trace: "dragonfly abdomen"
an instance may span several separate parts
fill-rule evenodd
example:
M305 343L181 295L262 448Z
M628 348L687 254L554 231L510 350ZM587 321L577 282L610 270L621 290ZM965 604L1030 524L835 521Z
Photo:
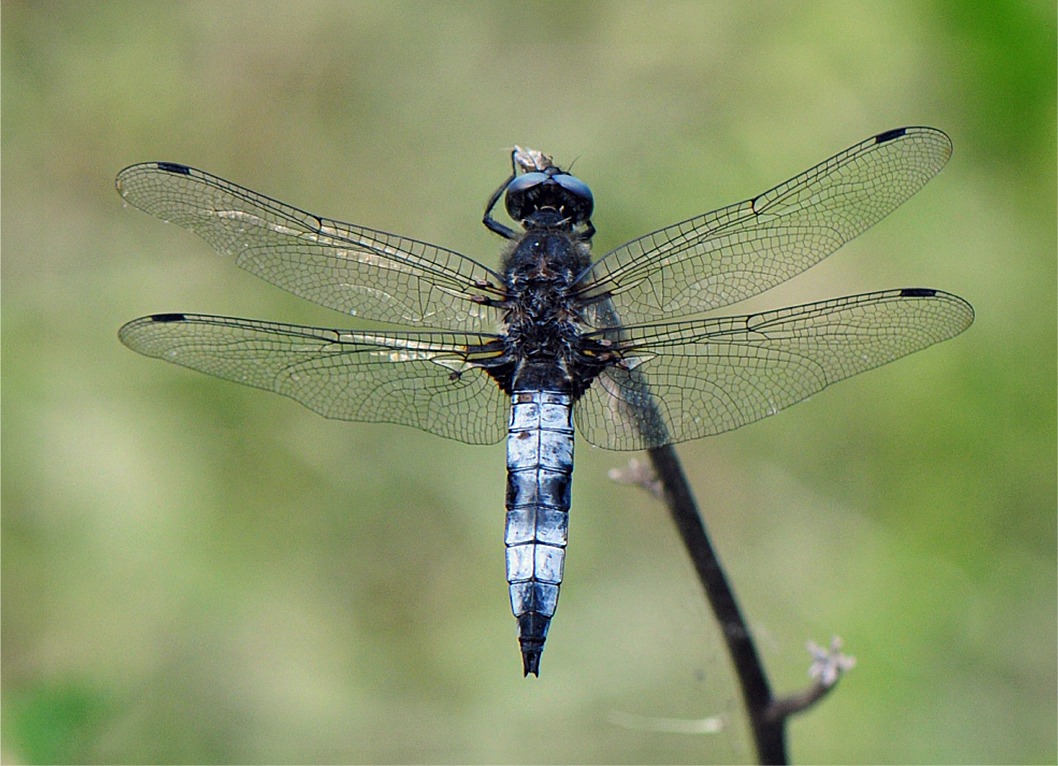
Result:
M538 675L539 663L550 621L555 612L562 578L567 537L573 463L572 394L555 391L513 391L510 426L507 444L506 547L507 574L512 610L517 619L524 673Z

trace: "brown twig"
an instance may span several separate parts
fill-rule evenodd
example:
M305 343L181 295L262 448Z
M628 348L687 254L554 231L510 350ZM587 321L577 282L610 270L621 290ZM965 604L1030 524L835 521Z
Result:
M815 680L805 691L777 699L773 696L751 633L707 533L685 473L671 444L648 450L654 467L653 475L635 460L625 471L610 472L610 477L628 484L634 482L664 500L694 567L725 640L742 694L759 762L763 764L786 764L786 719L813 706L834 688L843 673L852 668L857 660L841 653L841 640L835 637L827 650L809 641L808 651L813 661L807 673Z
M773 696L750 631L742 615L733 592L706 531L682 467L673 447L668 445L647 451L663 489L662 494L703 587L715 618L719 624L737 675L754 740L759 762L763 764L787 764L784 717L772 715Z
M649 450L653 473L638 461L632 460L627 469L611 472L610 477L618 482L639 484L666 503L697 573L715 618L720 626L737 676L750 723L759 762L763 764L786 764L785 722L791 715L806 710L825 696L836 684L842 674L853 667L855 660L841 652L841 641L835 637L827 650L809 642L808 650L813 660L808 674L815 680L805 691L777 699L773 696L751 634L738 606L737 601L706 531L689 484L673 447L665 446Z

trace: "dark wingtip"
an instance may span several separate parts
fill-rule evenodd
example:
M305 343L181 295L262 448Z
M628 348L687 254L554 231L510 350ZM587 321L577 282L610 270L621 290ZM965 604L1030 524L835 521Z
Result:
M190 167L179 163L167 162L157 162L156 165L157 169L162 171L185 175L190 175L191 169Z
M879 134L875 136L876 143L882 144L900 137L906 134L908 128L902 127L900 128L892 129Z
M925 298L937 296L937 290L928 288L905 288L900 291L901 297L914 297Z
M538 678L539 675L539 665L541 654L540 650L527 650L523 652L523 677L527 677L531 673Z

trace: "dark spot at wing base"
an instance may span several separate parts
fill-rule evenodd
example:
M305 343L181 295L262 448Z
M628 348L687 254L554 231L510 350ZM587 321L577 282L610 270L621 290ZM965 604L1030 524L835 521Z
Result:
M186 315L179 313L167 313L165 314L157 314L150 317L150 321L164 323L185 321Z
M875 138L877 144L881 144L903 136L907 133L907 128L897 128L878 134Z
M936 296L937 292L936 290L927 288L905 288L900 291L900 297L908 297L927 298Z
M191 170L188 166L182 164L166 162L159 162L155 164L159 170L178 174L189 175Z

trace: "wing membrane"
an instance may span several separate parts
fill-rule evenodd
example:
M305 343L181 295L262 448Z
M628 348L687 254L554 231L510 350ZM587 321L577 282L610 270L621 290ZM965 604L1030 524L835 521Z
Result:
M676 323L624 327L615 343L621 348L625 364L606 369L574 407L577 427L589 442L610 449L631 450L649 448L724 432L772 415L834 383L960 334L974 321L971 305L954 295L928 289L904 289L857 295L756 314ZM614 330L595 334L614 339Z
M501 440L506 430L507 397L475 361L492 357L496 336L485 334L420 333L363 333L197 314L169 314L144 317L128 323L118 333L123 343L135 351L242 384L284 394L328 418L367 422L388 422L411 426L440 436L472 444L490 444Z
M198 234L222 254L232 256L239 266L294 294L349 315L398 324L477 331L495 329L496 311L471 299L487 290L484 285L499 286L500 276L468 257L430 244L310 214L199 170L172 163L146 163L128 167L117 175L116 185L124 200L146 212Z
M731 304L763 292L803 272L882 219L921 188L940 171L951 155L951 141L941 130L910 126L874 136L757 197L693 218L630 241L598 259L588 277L587 295L609 294L622 322L629 324L704 312Z

